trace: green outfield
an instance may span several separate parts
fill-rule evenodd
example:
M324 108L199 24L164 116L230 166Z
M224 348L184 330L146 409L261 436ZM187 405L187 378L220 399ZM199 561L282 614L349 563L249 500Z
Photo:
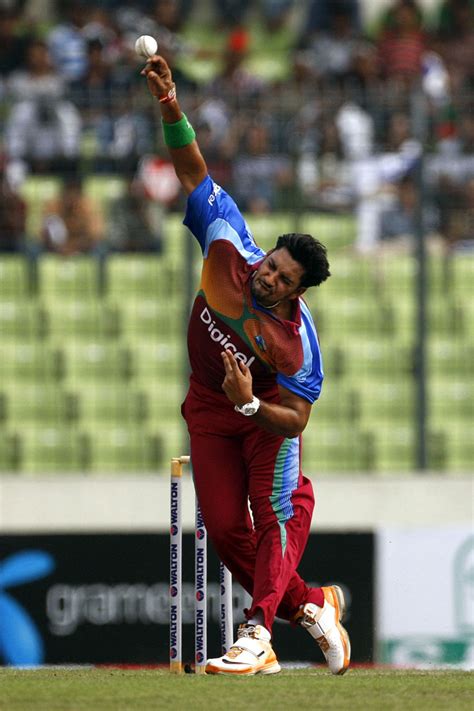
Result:
M172 676L167 671L155 670L75 669L24 670L4 669L0 671L0 711L152 711L156 709L206 711L228 709L232 711L266 709L273 711L280 709L322 709L347 711L368 710L430 710L473 711L474 676L471 672L453 671L410 671L370 669L352 669L342 678L330 676L324 669L287 669L278 675L263 677L230 679L222 677Z

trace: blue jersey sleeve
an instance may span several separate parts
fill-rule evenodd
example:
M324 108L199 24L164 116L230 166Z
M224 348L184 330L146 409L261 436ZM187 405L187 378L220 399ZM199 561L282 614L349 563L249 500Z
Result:
M209 175L203 180L188 197L187 208L184 223L196 237L201 247L204 257L207 257L209 248L214 240L221 239L231 241L248 263L252 264L260 260L265 254L255 243L253 236L235 202L226 191L212 180Z
M319 397L321 390L324 376L323 369L322 358L315 326L309 310L305 303L300 300L301 310L301 325L299 330L303 351L303 363L300 369L295 374L288 376L278 373L277 376L277 383L299 396L307 400L312 404Z

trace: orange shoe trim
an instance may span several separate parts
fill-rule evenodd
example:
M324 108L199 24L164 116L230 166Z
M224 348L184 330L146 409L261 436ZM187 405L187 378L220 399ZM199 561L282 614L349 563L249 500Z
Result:
M220 667L215 666L211 664L206 665L205 671L209 674L238 675L242 676L247 675L254 675L259 673L263 673L269 669L275 666L278 662L275 654L273 653L266 663L260 666L256 667L247 666L242 668L242 670L230 669L228 671Z
M350 662L350 646L349 637L347 632L340 622L345 610L341 610L340 599L335 586L321 587L326 601L334 607L336 611L337 621L337 627L340 633L343 642L344 656L343 667L338 673L339 675L343 675L349 666Z

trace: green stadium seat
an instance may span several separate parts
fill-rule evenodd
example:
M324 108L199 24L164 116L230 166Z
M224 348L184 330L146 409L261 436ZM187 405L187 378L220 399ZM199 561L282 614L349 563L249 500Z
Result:
M138 299L136 300L126 300L118 305L124 337L133 340L138 337L150 339L154 339L158 342L166 342L172 338L173 342L178 336L184 340L187 327L187 320L184 316L183 308L179 300L164 300Z
M472 376L474 373L474 345L470 342L458 339L437 337L437 338L432 337L427 344L427 355L429 371L430 375L437 376Z
M373 267L378 291L381 296L385 295L389 298L415 298L419 271L417 256L409 255L399 255L388 252L376 256L373 261ZM426 275L430 296L445 293L444 256L436 255L426 255Z
M369 378L361 380L357 378L354 384L360 401L361 420L363 424L377 418L378 422L398 424L403 421L412 422L415 414L415 383L410 380L391 379L388 372L386 377Z
M21 340L36 339L42 339L46 334L46 320L44 310L32 301L21 298L16 300L0 301L0 332L2 339L8 339L12 338Z
M13 382L24 380L40 382L58 380L62 377L64 370L64 361L60 350L40 343L18 341L6 342L0 340L0 388L8 386Z
M471 291L463 293L460 289L449 296L456 319L456 329L455 333L471 339L474 332L474 285ZM453 332L452 328L447 331L449 332Z
M427 322L426 326L428 334L439 335L452 335L461 337L466 331L463 306L456 303L453 298L444 294L430 296L427 305ZM396 333L399 335L404 333L413 334L416 330L417 309L415 297L402 292L395 296L391 304L394 314L396 325Z
M389 422L385 424L374 419L372 423L372 430L375 440L375 454L377 471L381 473L390 473L397 474L403 472L411 472L416 469L417 458L416 445L416 431L413 423ZM446 469L446 441L441 431L432 431L427 433L427 448L428 468L435 470ZM366 423L368 427L370 423Z
M98 259L90 256L66 257L51 255L44 255L38 261L39 294L41 299L47 302L55 301L96 299L99 295L99 284L100 276Z
M345 357L343 349L341 346L332 344L329 342L323 341L322 346L323 366L325 377L325 384L332 381L332 380L341 378L344 374L345 361Z
M163 441L159 435L146 432L142 427L119 426L111 427L103 426L90 432L92 468L96 471L115 473L146 471L152 473L157 471L159 467L163 466Z
M96 421L98 427L110 423L118 423L124 426L137 426L148 418L148 403L146 393L124 386L96 383L92 385L90 384L80 385L74 392L78 405L78 415L81 422L87 427Z
M111 201L113 201L124 195L126 188L126 180L120 176L108 175L90 175L85 178L83 185L83 189L85 194L96 203L106 219L108 214Z
M172 339L159 336L143 339L138 335L134 338L130 333L128 341L129 347L136 364L136 377L138 382L145 384L159 383L160 387L171 380L182 378L187 364L184 339L180 341L177 336Z
M316 293L314 305L310 307L319 332L323 337L327 336L331 338L353 334L360 335L380 336L393 334L394 328L394 318L392 308L372 298L364 298L357 295L351 296L342 295L338 298L322 296L322 291L318 301L318 293Z
M342 424L352 423L356 423L360 416L360 396L353 389L340 386L337 380L330 378L323 383L322 391L320 397L314 404L312 414L312 418L317 425L338 421Z
M90 449L87 437L74 427L43 427L27 428L23 426L17 431L20 439L20 462L19 469L26 473L57 473L76 472L81 473L87 471L90 466Z
M427 256L427 270L429 294L430 296L436 296L440 294L446 294L446 292L448 287L446 265L446 259L444 254L441 255L436 254Z
M474 282L474 262L473 253L468 254L453 254L447 263L447 268L449 283L455 293L461 294L467 298L473 298Z
M89 342L65 343L63 349L66 377L70 386L75 388L80 383L90 381L100 381L118 383L124 383L132 376L133 370L132 356L126 347L113 344L94 341Z
M256 16L248 28L250 37L249 50L245 58L245 70L249 71L252 76L256 76L270 85L291 80L292 76L292 63L293 49L296 45L298 40L298 30L295 23L285 22L273 26L263 18Z
M178 409L178 416L173 418L168 416L161 420L156 420L150 423L149 429L161 439L163 445L162 450L162 457L160 465L160 470L169 473L169 463L172 458L182 454L186 454L190 452L189 438L185 424L179 415L179 407Z
M61 188L61 182L60 178L52 176L28 176L21 186L20 191L21 195L27 204L27 234L34 238L38 238L41 230L44 209L44 205L59 195Z
M77 407L74 397L69 393L63 391L61 387L54 383L46 384L39 382L26 383L21 381L12 381L9 387L3 389L0 393L1 410L4 415L5 422L10 426L20 426L24 423L35 423L39 425L48 423L59 425L75 419Z
M395 378L399 379L410 374L413 367L413 353L411 348L399 343L394 339L383 339L368 336L364 338L352 336L348 336L337 343L343 356L342 371L348 383L358 379L364 379L382 376L386 378ZM325 346L323 342L323 356L324 358Z
M428 386L428 397L429 411L434 421L441 424L450 418L466 419L466 424L470 419L471 423L474 413L474 382L472 378L466 377L463 378L452 376L448 371L445 377L433 377L429 379Z
M185 260L185 255L189 254L194 255L195 261L202 262L202 253L199 245L188 229L183 224L183 216L180 214L168 214L164 222L164 250L162 258L164 264L170 271L174 275L179 274L182 278Z
M452 472L467 472L472 474L474 467L474 441L472 424L472 420L451 418L443 424L446 439L447 459L447 469Z
M3 430L0 437L0 474L5 473L12 473L17 471L20 465L20 439L17 434L13 434L7 431Z
M344 297L351 299L358 298L363 300L366 305L369 300L373 300L376 294L376 282L373 264L369 259L359 258L352 256L338 256L333 259L329 253L331 277L319 287L308 290L305 295L311 308L317 311L320 303L339 300Z
M356 427L333 425L318 426L317 417L311 419L303 435L303 468L309 475L327 472L360 472L373 471L375 467L373 444L373 439L370 433L363 431Z
M25 257L19 256L2 255L0 258L0 300L1 301L27 297L31 290L31 276L30 265Z
M294 219L290 213L273 213L272 214L250 215L246 215L249 227L258 245L266 251L274 247L278 236L282 234L293 232L295 231L294 223Z
M170 298L170 294L174 294L170 290L164 261L156 255L142 255L138 256L121 254L109 256L106 263L107 296L120 304L133 303L137 298L141 300L159 300L163 303Z
M390 297L401 295L411 297L414 293L415 283L418 272L417 260L414 256L406 255L396 255L387 253L378 255L374 258L373 265L374 273L377 284L377 288L380 293Z
M118 338L120 330L118 309L98 300L87 300L63 301L59 299L47 303L45 310L48 330L49 335L53 342L62 343L65 338L71 343L75 340L87 339L110 340Z
M445 433L441 427L434 429L428 429L427 436L427 465L430 470L437 470L446 471L447 467L447 439Z
M147 411L150 423L153 426L168 421L174 421L181 422L181 417L180 408L187 391L187 383L184 379L167 377L166 374L162 374L160 379L145 378L139 381L144 388L148 385L146 392L147 396Z
M356 236L356 221L352 215L329 215L321 213L303 213L300 218L297 231L310 234L322 242L327 247L330 263L336 264L335 255L337 251L349 248L354 244ZM351 273L357 272L359 279L359 290L364 291L372 285L372 276L367 273L364 267L352 265ZM341 260L345 261L345 257L337 254L337 265ZM333 271L337 274L337 268ZM293 228L297 227L293 223Z
M381 472L396 473L412 471L415 467L416 461L415 438L415 434L413 426L408 424L381 423L376 420L377 413L374 413L374 418L371 424L375 440L375 454L377 471Z

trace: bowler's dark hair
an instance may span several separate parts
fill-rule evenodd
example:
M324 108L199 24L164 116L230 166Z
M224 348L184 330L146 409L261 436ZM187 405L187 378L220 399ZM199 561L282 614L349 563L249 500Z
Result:
M275 249L286 248L293 259L301 264L305 271L300 286L304 287L317 286L327 279L330 275L329 266L326 247L316 239L309 234L293 233L289 233L278 237Z

